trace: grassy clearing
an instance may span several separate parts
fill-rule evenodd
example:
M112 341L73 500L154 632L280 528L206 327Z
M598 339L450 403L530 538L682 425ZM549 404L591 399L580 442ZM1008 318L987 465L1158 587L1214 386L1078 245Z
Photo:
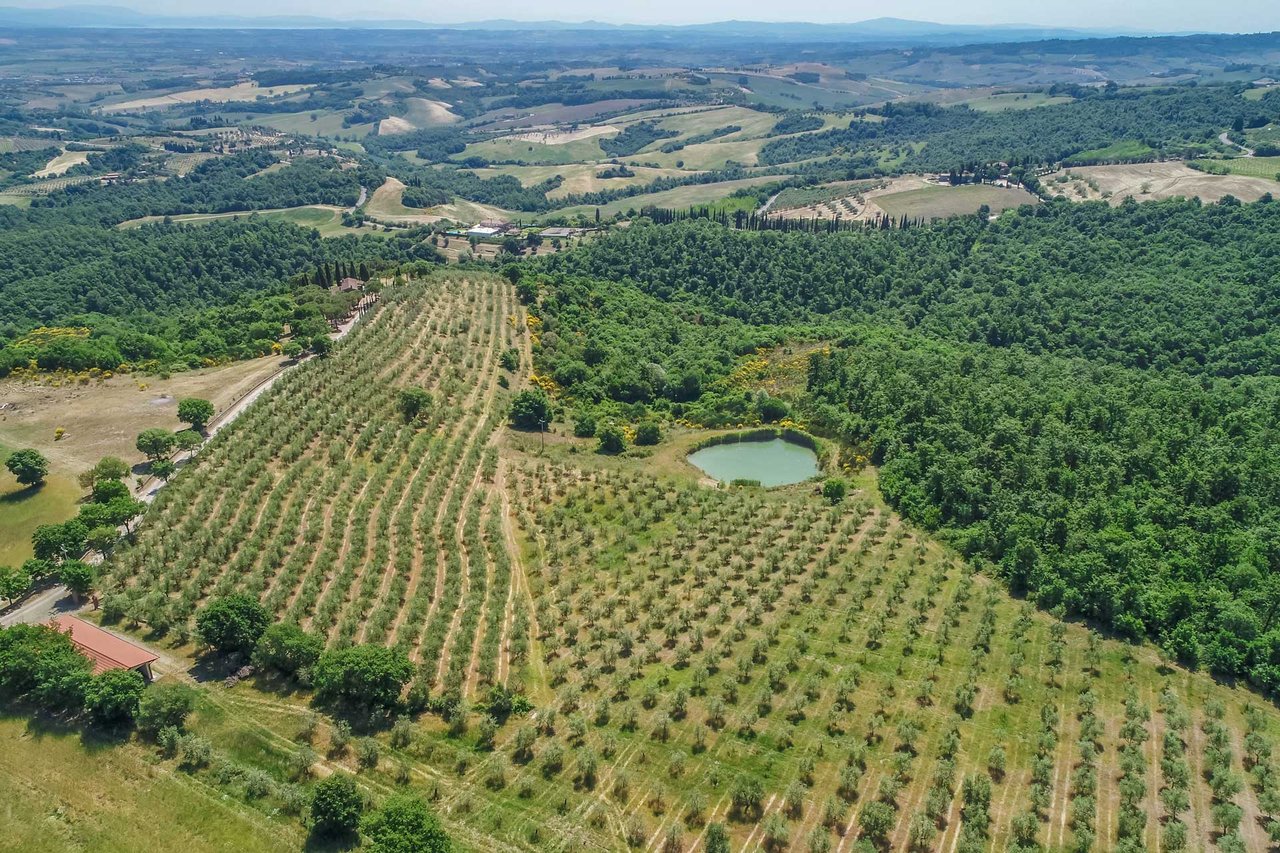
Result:
M238 212L203 214L186 214L167 217L172 222L198 225L220 220L255 217L271 221L289 222L304 228L313 228L319 231L322 237L336 237L351 234L376 234L380 232L346 226L342 224L343 209L326 205L309 205L292 208L262 210L250 213ZM145 217L121 223L120 228L135 228L151 222L160 221L166 217Z
M1069 103L1075 99L1067 96L1050 96L1042 92L1030 93L1001 93L959 102L978 112L999 112L1011 110L1022 110Z
M560 144L545 144L529 140L506 137L468 144L464 151L453 158L460 161L468 157L477 156L496 162L518 162L534 165L562 165L605 160L606 156L600 147L598 138L580 139Z
M17 565L32 556L31 536L38 525L63 521L75 515L81 492L76 482L69 476L52 473L43 485L33 488L18 485L7 470L0 468L0 566ZM17 448L0 444L0 465Z
M18 851L136 851L140 850L227 851L293 851L299 849L305 835L294 821L270 817L241 802L226 797L204 781L154 761L149 748L101 743L53 728L43 730L13 718L0 718L0 799L7 829L0 848Z
M1024 190L1004 188L986 185L964 185L956 187L933 186L903 192L877 196L873 202L890 216L897 219L901 217L931 219L976 212L982 206L987 204L993 214L1025 204L1036 204L1039 199Z
M148 427L183 428L176 416L177 400L189 396L209 399L220 413L281 367L282 359L269 357L238 362L218 367L176 373L166 378L145 375L117 376L107 380L79 382L64 378L46 377L44 383L25 382L10 378L0 382L0 401L9 407L0 419L0 444L15 448L34 447L51 460L51 472L71 479L106 455L118 456L133 464L143 460L134 446L137 434ZM55 442L55 430L63 428L64 436Z
M635 176L620 178L600 178L596 176L606 167L589 164L576 164L563 166L499 166L491 168L473 170L480 176L510 175L515 177L525 186L535 185L558 175L565 179L560 187L547 195L553 199L572 194L648 184L661 177L681 175L683 171L672 169L656 169L641 167L634 167Z
M1216 166L1220 166L1229 174L1266 179L1273 181L1280 179L1280 157L1274 156L1270 157L1245 157L1226 160L1218 160L1210 161Z
M1147 158L1154 154L1154 150L1144 143L1133 140L1123 140L1102 148L1080 152L1064 160L1065 165L1085 164L1097 162L1137 160Z
M598 207L602 216L607 217L633 209L639 210L645 207L659 207L679 210L693 206L711 204L726 198L736 189L782 180L786 176L761 176L717 183L685 186L655 193L639 195L614 201ZM563 216L570 217L581 215L591 217L597 208L588 204L566 208L546 214L544 218Z
M1264 96L1270 91L1277 87L1273 86L1262 86L1248 89L1242 93L1242 97L1246 100L1253 101L1261 101Z
M253 123L278 129L285 132L311 136L342 137L352 136L358 138L368 135L376 127L372 124L360 124L344 127L344 113L330 110L319 111L258 115L252 116ZM247 120L250 116L246 115L243 119Z

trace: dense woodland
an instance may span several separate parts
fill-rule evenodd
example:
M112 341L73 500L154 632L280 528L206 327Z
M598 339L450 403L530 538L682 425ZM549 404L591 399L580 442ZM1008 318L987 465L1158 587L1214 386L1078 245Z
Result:
M34 198L30 209L0 206L0 375L33 364L42 369L113 370L123 365L167 368L268 354L289 326L297 339L306 340L328 330L328 319L346 313L348 300L330 295L322 288L333 282L316 273L337 263L353 271L415 261L436 262L440 255L414 230L381 237L323 239L315 231L252 217L252 211L310 204L352 205L362 187L380 184L383 173L366 168L344 169L332 158L304 158L265 173L278 159L270 151L253 150L208 161L183 178L133 179L123 184L76 183L61 191ZM114 227L139 217L244 211L246 217L189 227L162 222L124 229ZM76 331L30 333L43 327Z
M1280 688L1280 630L1276 630L1280 474L1271 455L1280 400L1274 318L1280 204L1266 199L1254 205L1167 202L1120 206L1052 204L1022 210L989 224L979 215L914 229L828 235L736 232L706 221L632 227L570 253L540 260L551 324L565 323L564 294L581 292L579 278L621 281L667 303L665 323L600 287L592 305L596 311L642 318L626 332L591 339L598 351L586 359L587 341L562 335L544 342L543 360L556 371L571 368L584 394L633 403L636 393L612 378L640 359L715 368L693 345L680 354L684 317L720 327L717 312L769 331L834 340L830 354L814 356L800 412L819 430L866 449L881 468L883 492L906 516L949 535L968 555L994 563L1010 585L1066 615L1088 617L1127 637L1151 636L1177 658ZM746 345L755 337L745 328L734 329L729 339Z
M924 103L891 103L878 111L883 121L855 119L845 128L773 140L761 150L761 163L779 164L842 152L858 152L923 140L924 148L904 158L903 170L942 171L997 161L1027 165L1053 164L1076 156L1081 163L1107 159L1103 150L1120 141L1138 142L1151 149L1151 158L1198 152L1239 117L1248 125L1258 116L1272 119L1280 115L1280 92L1272 92L1254 103L1240 100L1240 87L1219 85L1156 90L1115 88L1077 91L1078 101L1022 111L978 112L963 106L946 108ZM1097 151L1097 156L1078 156Z

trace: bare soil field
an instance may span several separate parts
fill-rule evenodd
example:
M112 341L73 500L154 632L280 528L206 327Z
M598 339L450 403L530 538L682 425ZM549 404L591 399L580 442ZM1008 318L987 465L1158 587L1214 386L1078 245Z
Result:
M1229 194L1243 201L1255 201L1263 195L1277 191L1277 182L1263 178L1234 175L1212 175L1192 169L1180 161L1142 164L1074 167L1049 175L1042 179L1042 184L1052 192L1076 201L1105 199L1115 206L1131 195L1137 201L1155 200L1176 197L1196 197L1205 202L1216 202Z
M82 384L65 381L60 385L10 379L0 383L0 443L13 447L34 447L50 459L51 468L73 476L109 454L137 463L142 457L133 446L138 432L149 427L183 428L176 416L177 400L188 396L209 399L219 413L281 367L282 358L265 357L214 368L177 373L166 379L139 374L118 375L106 380ZM60 441L53 439L57 428L66 430Z

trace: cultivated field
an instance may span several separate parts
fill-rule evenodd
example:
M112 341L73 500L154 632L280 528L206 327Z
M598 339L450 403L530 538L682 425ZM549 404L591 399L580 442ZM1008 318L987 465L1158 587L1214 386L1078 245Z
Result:
M677 433L653 458L597 457L582 440L511 433L502 426L509 384L519 388L533 338L505 280L451 273L389 293L382 311L328 357L302 366L217 439L157 500L135 544L113 558L110 580L137 602L128 611L151 628L183 626L207 596L243 590L336 643L359 641L398 645L416 661L418 684L481 701L489 685L506 682L534 700L536 712L489 731L477 716L450 731L428 714L395 746L380 734L382 758L357 778L372 793L392 790L391 775L433 797L444 822L469 849L699 849L712 821L727 826L732 849L851 851L867 840L884 850L957 850L962 840L986 850L1036 842L1051 850L1086 848L1205 849L1214 843L1215 808L1241 808L1245 849L1264 850L1275 776L1249 771L1271 765L1278 713L1255 697L1162 663L1151 650L1106 640L1032 610L883 506L872 470L856 476L851 497L832 507L805 485L774 490L710 488L679 458L698 435ZM282 776L307 710L302 699L213 684L193 728L236 756ZM417 385L435 397L427 424L410 425L395 410L396 389ZM356 771L348 750L331 748L316 772ZM503 372L497 357L512 347L522 369ZM311 740L318 750L334 737L325 723Z
M995 214L1007 209L1038 202L1037 198L1024 190L985 185L944 186L932 183L917 175L882 181L845 182L783 191L769 208L770 215L794 219L840 219L848 221L874 221L886 216L892 219L909 218L926 220L976 212L984 203Z
M877 207L891 218L909 217L927 220L973 213L985 204L994 214L1023 205L1039 203L1037 197L1020 188L1007 188L988 185L963 185L954 187L934 185L900 192L887 192L882 195L867 194L872 200L870 207Z
M1178 197L1196 197L1206 202L1216 202L1226 195L1231 195L1243 201L1255 201L1264 194L1276 192L1275 172L1280 171L1280 158L1276 158L1270 177L1251 176L1247 174L1213 175L1193 169L1180 162L1170 162L1107 166L1073 167L1042 177L1041 183L1050 193L1063 195L1074 201L1106 199L1117 205L1128 197L1141 201ZM1260 174L1267 168L1258 169L1254 157L1235 160L1214 162L1232 167L1240 163Z
M694 206L711 204L726 198L737 189L771 182L781 179L776 176L760 176L716 183L683 186L668 190L620 199L599 206L601 217L607 217L633 209L640 210L646 207L656 207L679 210ZM578 215L593 216L597 207L589 205L579 205L547 213L547 218L562 216L571 217Z
M299 621L334 641L396 642L424 666L419 679L431 686L492 683L500 667L500 640L510 640L512 628L502 617L510 592L510 572L495 531L502 522L494 482L497 459L494 444L508 395L499 385L498 355L523 339L523 328L510 284L496 279L469 280L454 276L387 296L377 318L350 337L329 360L307 362L278 381L265 398L216 437L194 471L186 470L158 497L143 535L112 561L111 574L120 587L151 600L149 624L184 625L205 597L240 589L260 595L275 614ZM425 387L434 397L429 424L406 424L394 408L398 388ZM175 593L157 602L150 597L161 587Z
M1280 157L1263 157L1237 158L1227 160L1213 161L1214 165L1220 166L1233 175L1252 177L1266 180L1270 186L1280 175Z
M176 105L201 101L222 103L252 101L262 98L272 98L310 89L310 84L261 87L251 81L226 87L205 88L160 94L100 105L95 110L107 114L137 110L162 109Z
M406 110L404 115L382 120L378 126L378 135L386 135L404 133L423 128L455 123L461 118L450 110L450 105L446 102L421 98L408 98L406 102Z
M511 213L502 209L459 199L450 204L436 206L428 209L408 208L401 203L405 185L395 177L388 177L384 184L372 193L364 208L369 215L380 221L410 225L429 224L446 219L453 221L467 223L488 219L508 219Z

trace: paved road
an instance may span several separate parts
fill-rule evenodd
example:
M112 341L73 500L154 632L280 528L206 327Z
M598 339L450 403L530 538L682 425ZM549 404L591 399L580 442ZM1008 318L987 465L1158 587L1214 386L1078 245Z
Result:
M1234 147L1240 151L1244 157L1253 157L1255 154L1254 150L1250 149L1231 140L1227 132L1223 132L1218 138L1223 144Z
M78 611L81 605L77 604L67 589L59 583L27 598L16 608L0 615L0 626L6 627L21 623L33 624L44 622L59 614Z

